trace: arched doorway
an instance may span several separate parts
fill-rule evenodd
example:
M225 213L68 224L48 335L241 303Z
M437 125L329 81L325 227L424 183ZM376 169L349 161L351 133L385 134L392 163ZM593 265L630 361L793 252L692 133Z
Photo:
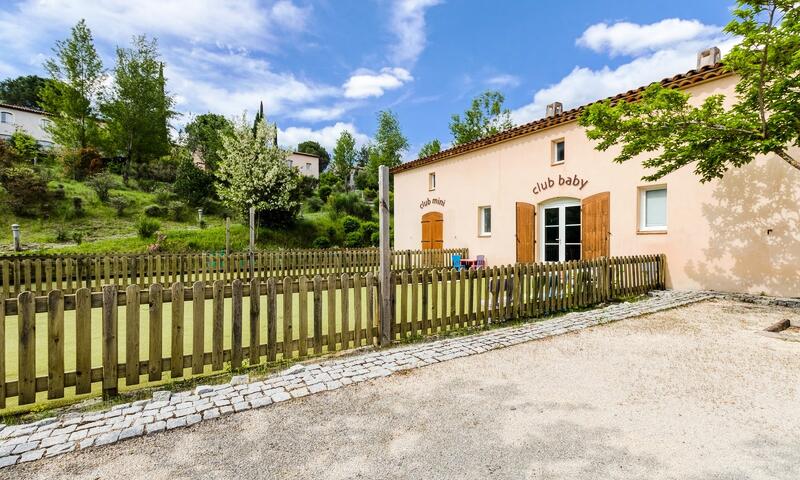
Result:
M581 200L572 198L560 198L545 202L540 205L541 218L540 227L542 241L540 254L543 261L551 262L578 260L582 259L581 250L582 246L581 217Z
M432 249L443 249L443 216L441 212L430 212L423 215L421 220L422 236L421 247L423 250Z

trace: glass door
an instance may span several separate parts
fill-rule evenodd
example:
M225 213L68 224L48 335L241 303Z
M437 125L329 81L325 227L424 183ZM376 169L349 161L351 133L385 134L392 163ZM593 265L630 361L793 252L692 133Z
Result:
M574 200L560 200L543 206L542 225L543 248L542 259L549 262L580 260L581 256L581 206L579 202Z

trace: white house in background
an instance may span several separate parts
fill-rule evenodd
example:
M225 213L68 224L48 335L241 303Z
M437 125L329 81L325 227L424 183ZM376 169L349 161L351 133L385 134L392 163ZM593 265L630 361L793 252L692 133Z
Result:
M52 114L39 110L13 105L0 103L0 139L8 139L18 129L34 137L42 147L49 148L53 146L53 142L52 137L45 127L49 124Z
M315 178L319 178L319 159L316 155L299 152L292 152L287 159L287 165L297 168L301 175L307 176Z

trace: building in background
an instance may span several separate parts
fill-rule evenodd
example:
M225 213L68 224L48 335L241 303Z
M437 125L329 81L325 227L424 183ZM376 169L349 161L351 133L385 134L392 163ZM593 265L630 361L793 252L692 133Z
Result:
M582 107L563 112L560 103L549 105L545 118L393 168L394 185L394 245L396 249L468 248L470 256L484 255L487 265L578 260L610 256L665 254L667 261L667 285L679 289L712 289L796 297L800 291L800 208L800 173L775 155L760 156L746 166L728 171L722 179L702 184L690 165L653 182L642 181L647 172L638 158L618 165L612 161L619 152L618 146L600 153L577 121ZM684 74L662 80L664 86L682 89L697 103L711 95L722 94L732 103L738 77L712 61ZM612 101L634 101L644 88L616 95ZM795 156L800 155L800 148L790 147Z
M301 175L307 176L319 179L319 158L315 155L307 153L297 152L292 152L287 159L287 163L291 166L297 168Z
M49 124L52 114L39 110L18 106L0 103L0 139L8 139L17 130L21 130L34 137L41 147L49 148L53 146L52 137L45 127Z

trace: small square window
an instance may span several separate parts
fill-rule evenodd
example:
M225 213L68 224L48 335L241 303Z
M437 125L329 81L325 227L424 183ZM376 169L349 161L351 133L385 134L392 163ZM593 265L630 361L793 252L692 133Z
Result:
M7 124L13 123L14 119L13 114L9 112L0 112L0 123L9 123Z
M435 190L436 186L436 174L434 173L429 173L429 191L431 191Z
M553 142L552 147L552 164L558 164L565 162L565 142L562 138L561 140L557 140Z
M483 206L479 208L479 236L490 236L492 227L491 222L491 206Z
M645 232L660 231L662 232L667 230L667 188L664 186L656 186L654 187L646 187L640 189L640 198L639 203L640 221L639 230Z

